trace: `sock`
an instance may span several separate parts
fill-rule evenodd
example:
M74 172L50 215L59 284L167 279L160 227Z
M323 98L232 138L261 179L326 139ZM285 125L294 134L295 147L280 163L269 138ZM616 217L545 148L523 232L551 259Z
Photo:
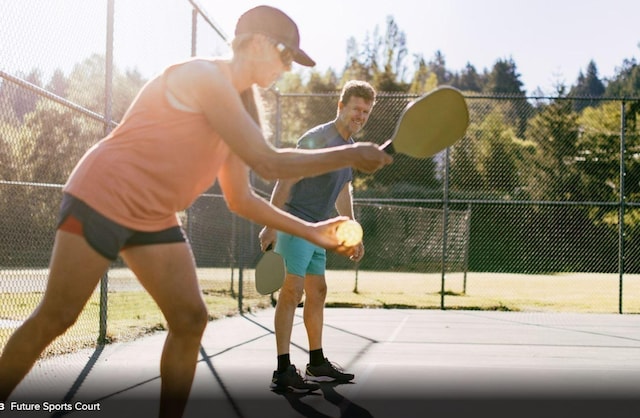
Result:
M310 351L310 365L313 366L318 366L324 363L325 359L322 348L321 348L314 350Z
M289 353L285 354L279 355L277 357L277 364L278 364L277 368L277 372L280 373L286 371L291 364L290 361L290 357Z

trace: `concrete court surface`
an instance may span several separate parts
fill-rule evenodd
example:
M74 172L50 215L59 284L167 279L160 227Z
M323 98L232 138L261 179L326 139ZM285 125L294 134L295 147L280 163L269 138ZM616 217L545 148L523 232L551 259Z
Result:
M321 390L309 395L277 395L267 388L276 365L273 308L210 322L204 336L195 380L185 418L222 417L226 418L287 417L479 417L640 417L640 317L632 315L522 312L355 309L325 309L324 350L329 359L357 375L353 383L339 385L323 384ZM0 418L12 416L131 417L138 418L158 416L159 364L162 345L166 334L162 332L131 342L118 343L40 362L16 390L11 398L27 409L39 404L41 411L12 410L9 402L0 413ZM308 360L306 335L302 319L302 309L298 309L292 339L291 360L302 372Z

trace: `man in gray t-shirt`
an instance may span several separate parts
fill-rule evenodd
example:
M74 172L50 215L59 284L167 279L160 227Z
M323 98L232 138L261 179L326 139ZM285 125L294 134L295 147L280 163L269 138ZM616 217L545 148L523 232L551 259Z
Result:
M283 256L286 267L286 277L278 297L274 318L277 352L277 368L273 373L271 388L278 391L309 392L320 388L316 382L338 381L345 382L353 380L354 375L344 371L324 356L322 344L323 312L327 289L325 277L326 250L303 239L265 227L260 233L261 246L264 251L269 245L274 245L275 251ZM271 203L302 219L312 222L322 221L333 217L335 212L354 220L352 193L352 168L345 168L323 175L297 180L278 180L272 193ZM375 103L376 93L370 84L360 81L349 81L343 88L338 103L336 120L313 127L298 140L298 148L313 149L339 146L354 143L353 136L363 128ZM290 359L289 354L294 313L305 293L304 321L309 343L309 361L305 370L305 380L301 377ZM358 261L364 256L364 247L359 243L351 260Z
M333 217L335 213L335 203L346 185L352 182L353 176L350 166L342 169L314 177L303 178L292 185L289 195L289 199L285 202L285 210L298 217L311 222L319 222ZM298 141L297 147L305 149L325 148L349 144L353 144L354 140L350 137L345 140L339 132L334 121L316 127L308 132Z

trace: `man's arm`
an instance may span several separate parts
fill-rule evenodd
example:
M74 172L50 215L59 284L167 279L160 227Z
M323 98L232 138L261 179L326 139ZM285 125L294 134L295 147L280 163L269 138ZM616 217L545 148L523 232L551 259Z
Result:
M353 207L353 190L352 183L348 182L343 188L338 195L335 205L337 211L339 215L346 216L351 219L355 220L354 212ZM363 258L364 254L364 247L362 241L356 248L355 253L349 258L354 261L359 261Z
M281 209L283 209L290 194L290 192L293 186L299 180L285 179L278 179L274 187L270 201L271 204Z
M298 180L284 179L278 179L272 192L270 203L277 208L283 210L285 206L286 202L289 197L291 189ZM275 246L276 238L276 229L266 226L259 233L261 248L264 252L269 247Z
M352 192L353 190L351 182L348 182L342 189L338 195L335 204L336 209L339 215L346 216L350 218L350 219L354 219L353 203Z

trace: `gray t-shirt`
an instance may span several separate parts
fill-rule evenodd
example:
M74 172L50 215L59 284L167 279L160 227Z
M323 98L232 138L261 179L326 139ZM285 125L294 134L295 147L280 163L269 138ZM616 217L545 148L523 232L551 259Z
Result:
M335 204L337 197L346 184L353 179L352 169L348 167L339 170L314 177L303 178L293 186L285 206L286 211L302 219L312 222L322 221L335 216ZM297 147L303 149L315 149L331 147L355 143L351 137L347 141L338 133L334 121L312 128L299 139Z

